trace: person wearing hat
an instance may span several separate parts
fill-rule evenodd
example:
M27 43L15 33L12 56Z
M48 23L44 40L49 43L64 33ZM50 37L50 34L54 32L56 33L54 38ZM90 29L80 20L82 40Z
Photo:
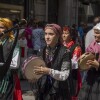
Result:
M60 26L56 24L47 24L45 27L45 36L46 46L43 50L42 57L46 64L46 66L40 66L42 67L37 66L35 67L34 72L34 73L38 74L42 74L43 76L38 80L37 81L38 89L36 97L36 100L71 100L70 94L68 88L67 79L69 75L70 71L69 71L71 64L70 55L69 50L68 50L62 45L61 40L62 31Z
M87 62L88 68L85 81L84 81L81 89L78 96L78 100L100 100L100 91L99 93L100 89L100 23L97 24L97 25L93 27L94 32L94 36L95 40L87 47L86 52L90 52L94 54L95 55L95 59L93 60L89 60L91 59L87 60Z

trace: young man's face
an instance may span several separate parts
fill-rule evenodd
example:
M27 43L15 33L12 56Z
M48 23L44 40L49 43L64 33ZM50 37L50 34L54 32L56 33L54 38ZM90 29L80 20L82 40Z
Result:
M48 29L45 30L45 39L47 46L48 46L52 47L56 45L58 41L58 36L53 30L48 28Z

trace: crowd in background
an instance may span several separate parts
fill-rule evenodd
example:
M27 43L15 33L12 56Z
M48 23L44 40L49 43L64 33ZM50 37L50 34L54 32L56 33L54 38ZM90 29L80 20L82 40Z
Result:
M20 52L20 58L16 57L21 60L19 61L18 62L19 67L18 67L16 72L17 73L19 69L19 75L20 79L25 79L25 78L22 72L22 66L23 62L31 56L39 56L42 54L41 53L45 52L45 57L44 57L48 66L50 66L49 68L42 68L44 73L49 81L54 79L54 83L56 81L58 86L60 80L61 86L59 88L63 90L66 89L66 93L65 90L62 94L60 90L56 90L54 91L52 88L52 92L57 92L57 93L56 93L52 95L48 93L47 95L47 99L43 99L46 97L44 92L39 91L40 93L38 97L37 95L37 100L96 100L90 97L94 97L93 96L99 100L100 96L99 91L99 83L100 59L100 38L100 17L96 17L93 21L93 26L89 27L88 23L82 22L81 21L79 25L74 24L71 26L67 25L67 24L63 26L62 27L56 24L47 24L47 23L36 20L31 19L24 25L20 27L19 28L19 32L17 29L18 35L18 42L16 46L17 48L19 45L20 50L18 49ZM81 55L85 53L85 52L89 52L96 53L97 57L94 61L89 61L86 63L90 66L88 67L94 66L88 71L80 71L78 61ZM20 87L20 82L18 77L17 74L16 74L15 77L18 83L14 84L19 87ZM17 25L15 24L19 22L17 19L13 21L13 25ZM65 88L62 89L67 81L65 80L68 80L69 84L66 84ZM14 89L15 95L16 98L17 88ZM50 42L49 38L54 42L50 44ZM58 59L56 60L61 62L55 62L57 61L52 59ZM16 37L16 29L15 32L14 36ZM0 24L5 20L1 20ZM22 100L21 92L20 92L21 100ZM37 74L39 69L36 69ZM49 56L49 60L47 62L47 60ZM51 67L52 64L54 64L52 68ZM57 66L58 64L59 68L58 70ZM57 56L55 51L57 51ZM65 50L64 52L61 50ZM41 78L41 82L43 81ZM73 80L73 84L71 84L72 82ZM69 86L69 90L67 90L68 88ZM33 84L34 83L30 84L33 85ZM58 93L59 91L60 95ZM45 49L43 48L46 47ZM69 53L70 50L70 55ZM49 75L49 80L48 78ZM21 91L21 87L20 90Z
M30 19L27 24L28 25L25 25L22 27L21 28L19 31L19 40L23 40L24 42L22 43L27 42L25 44L27 43L27 47L26 48L27 52L27 56L26 58L30 56L32 54L38 54L40 50L41 51L45 45L45 41L44 37L45 33L44 30L44 26L47 24L44 22L36 20L38 19L34 20ZM82 22L81 21L79 25L74 24L71 26L66 25L62 26L62 31L63 29L63 27L69 27L71 32L72 37L73 35L73 40L76 41L74 42L80 45L82 49L82 53L84 53L86 48L89 43L91 43L90 41L94 38L93 35L90 35L92 33L90 32L89 37L87 33L91 30L93 31L92 29L95 24L96 26L96 23L98 23L100 19L99 17L96 17L93 21L92 25L90 26L88 26L88 23ZM20 45L22 45L21 43L23 42L21 42Z
M69 49L71 50L72 55L71 59L72 65L72 69L74 84L74 97L72 98L77 97L77 96L82 85L82 84L86 78L86 71L80 71L78 67L78 60L81 55L86 52L86 49L93 40L94 40L93 29L94 25L95 25L100 22L100 17L95 17L93 21L93 25L91 27L87 25L89 24L81 21L79 25L74 24L71 26L65 25L62 27L62 31L63 33L61 37L60 37L62 41L61 43ZM45 34L44 28L46 24L40 21L34 20L30 20L27 25L23 27L20 31L19 42L19 44L21 48L21 64L22 64L24 60L33 55L37 55L37 57L46 45L45 40L44 38ZM90 35L91 33L93 35ZM92 29L92 32L90 32L91 31ZM89 35L89 31L90 33Z

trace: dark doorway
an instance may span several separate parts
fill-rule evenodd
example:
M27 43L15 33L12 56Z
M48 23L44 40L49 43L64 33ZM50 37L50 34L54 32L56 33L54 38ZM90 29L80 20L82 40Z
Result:
M58 4L59 0L48 0L48 23L57 23L58 21Z

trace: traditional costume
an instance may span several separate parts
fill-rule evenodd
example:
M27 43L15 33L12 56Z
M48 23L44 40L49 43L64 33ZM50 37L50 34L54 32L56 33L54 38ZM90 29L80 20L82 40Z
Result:
M18 58L20 58L19 54L20 56L20 51L18 45L15 44L17 44L18 32L18 30L16 35L14 39L13 33L12 31L7 33L6 33L2 35L1 34L0 41L0 100L13 100L13 92L15 91L15 87L18 92L19 90L20 92L20 98L21 98L20 100L22 100L21 88L20 90L17 88L16 87L17 84L18 86L18 82L16 85L16 79L15 81L14 78L15 77L19 78L17 77L17 73L16 73L20 63L20 59ZM4 32L3 31L12 27L12 22L7 18L0 18L0 26L1 24L0 32ZM16 99L18 100L20 99Z
M40 56L42 57L45 62L47 67L49 68L47 69L50 69L48 73L49 74L44 74L37 82L37 87L36 100L71 100L71 96L70 96L67 78L68 78L70 71L71 64L70 53L68 49L59 42L61 40L57 40L57 42L56 40L53 47L50 47L50 45L47 45L40 54L41 54ZM60 34L61 36L62 32L60 26L55 24L50 24L45 27L45 30L49 28L49 29L53 30L53 31L57 37L58 34L59 38L56 39L60 39ZM53 39L55 39L54 37Z
M60 40L58 40L58 42L55 46L51 48L50 46L46 46L43 50L42 56L44 61L45 61L47 67L51 69L50 70L49 75L45 75L41 78L38 81L38 90L36 98L36 100L71 100L71 98L68 87L68 81L67 79L69 75L70 71L71 62L70 58L70 54L69 50L65 49L67 48L63 46L60 42ZM62 35L61 27L60 29L59 25L53 24L47 24L46 28L45 26L45 31L46 29L50 29L53 30L60 38L61 33Z
M15 88L16 84L17 86L16 81L18 81L13 78L18 76L16 75L18 74L15 74L19 66L20 62L20 58L19 53L20 55L20 51L18 47L17 45L14 51L13 56L10 66L10 67L7 72L4 77L2 75L3 79L0 84L1 84L0 89L1 99L0 100L13 100L13 92L16 87ZM11 50L12 42L8 42L10 41L6 39L2 42L1 46L2 45L0 48L0 54L1 54L1 51L3 51L2 54L3 55L0 55L0 59L1 65L2 65L3 60L5 64L5 60L6 62L8 55L9 57L9 51ZM21 92L21 89L19 90L16 89L16 90ZM3 83L3 80L6 82ZM19 95L22 96L22 94ZM17 99L15 100L20 100L18 99ZM5 88L4 86L5 83ZM2 67L4 66L0 66ZM1 72L3 72L2 70ZM20 98L22 98L21 96Z
M75 34L73 32L69 27L65 26L64 28L63 26L63 32L62 37L63 41L63 45L69 49L70 51L71 57L70 57L72 65L71 63L71 71L69 79L69 81L71 81L69 86L70 88L70 92L72 96L72 100L77 100L74 98L77 98L77 95L81 87L82 82L81 81L81 76L80 72L78 68L79 67L78 64L78 60L82 53L81 47L77 44L75 42L76 39L75 38L73 34Z
M78 100L100 100L100 65L97 71L95 67L91 67L87 72L86 76L86 80L84 81L81 89L79 93ZM86 52L91 52L96 55L96 59L100 64L100 42L93 41L88 47L87 46ZM95 27L94 28L98 29L99 28L100 31L100 23L99 26L98 25Z
M58 44L58 45L53 48L53 49L46 47L43 54L44 56L43 58L47 65L47 66L51 68L51 70L50 75L44 75L38 82L38 91L37 95L36 100L71 100L70 95L68 88L67 78L68 78L70 67L70 60L69 58L70 56L68 52L65 47L62 47L64 46Z
M78 96L77 95L82 85L81 75L79 70L78 67L79 67L78 64L78 60L82 53L82 51L80 47L81 46L79 46L76 44L75 43L73 40L68 43L66 43L66 47L70 50L71 54L72 70L72 76L74 83L74 89L73 87L74 92L74 96ZM72 49L73 49L73 50L72 51Z

